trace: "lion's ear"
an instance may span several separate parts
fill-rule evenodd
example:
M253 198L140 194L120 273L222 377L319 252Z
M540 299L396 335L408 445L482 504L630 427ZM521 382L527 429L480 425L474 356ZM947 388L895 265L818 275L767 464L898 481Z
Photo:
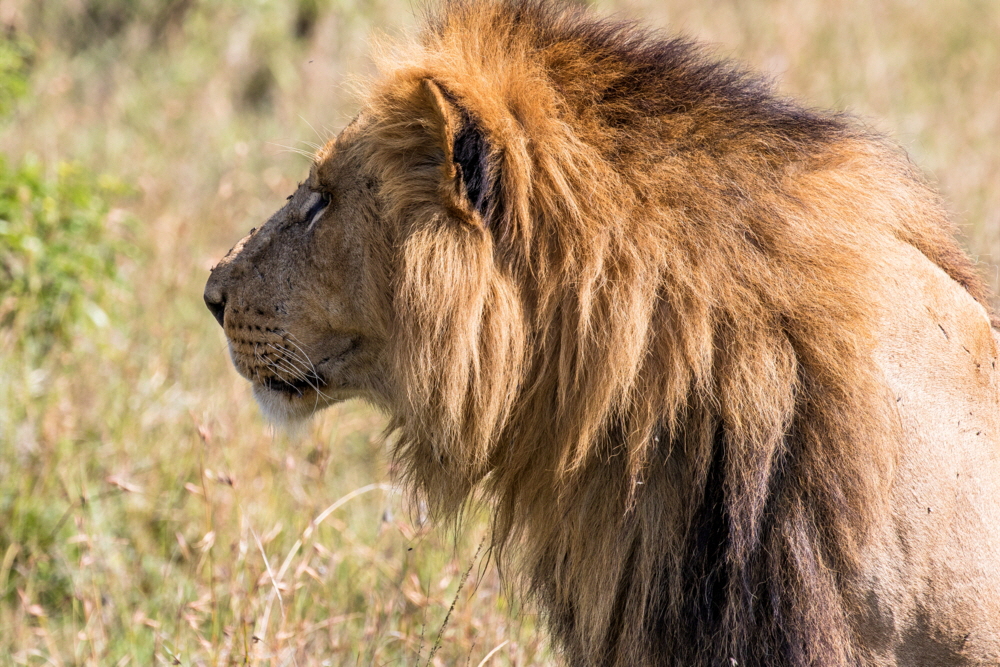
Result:
M481 127L470 113L457 104L453 97L431 79L423 79L422 90L435 115L434 120L440 133L439 138L444 155L442 193L449 205L465 212L467 217L476 218L482 223L488 222L490 189L489 146Z

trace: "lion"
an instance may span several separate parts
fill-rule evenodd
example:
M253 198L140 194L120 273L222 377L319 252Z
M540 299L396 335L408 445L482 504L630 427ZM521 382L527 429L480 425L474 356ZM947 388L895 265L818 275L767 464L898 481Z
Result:
M334 402L359 396L390 414L394 458L405 482L441 517L455 517L473 498L492 507L491 552L539 606L566 664L585 666L864 666L1000 664L1000 392L988 289L959 245L939 197L896 145L847 116L813 111L775 95L761 79L691 43L546 0L456 0L431 13L418 41L385 47L356 119L318 152L307 178L271 220L248 235L212 270L204 299L225 331L233 361L265 411L277 421L297 421Z

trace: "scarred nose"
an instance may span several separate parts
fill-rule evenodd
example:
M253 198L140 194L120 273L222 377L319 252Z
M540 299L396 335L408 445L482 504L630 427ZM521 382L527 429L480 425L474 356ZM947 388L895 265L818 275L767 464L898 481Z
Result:
M224 319L226 304L226 292L214 273L209 279L204 294L204 300L209 310L221 326L224 326Z
M242 276L245 270L245 263L240 262L241 255L247 243L256 233L258 229L254 228L232 248L226 254L212 270L204 292L204 300L208 308L220 325L224 327L225 313L228 297L228 286L233 285L233 280Z

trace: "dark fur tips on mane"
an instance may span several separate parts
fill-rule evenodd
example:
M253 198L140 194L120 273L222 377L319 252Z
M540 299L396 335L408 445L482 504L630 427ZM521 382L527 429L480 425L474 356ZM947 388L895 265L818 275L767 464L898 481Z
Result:
M761 149L787 151L798 146L826 142L853 131L849 124L830 114L816 113L775 95L769 81L733 62L714 58L706 48L684 37L667 36L626 19L614 18L595 19L581 7L543 0L500 0L491 29L508 40L526 39L544 66L554 88L561 93L567 110L579 116L595 114L611 134L650 131L649 119L673 116L702 116L708 124L724 118L735 135L765 132L785 144L777 148L760 141ZM451 23L463 21L462 16L480 11L483 4L466 0L449 0L430 21L430 34L445 35ZM701 128L694 125L689 138L692 144L707 148ZM628 155L632 141L615 145L615 154Z

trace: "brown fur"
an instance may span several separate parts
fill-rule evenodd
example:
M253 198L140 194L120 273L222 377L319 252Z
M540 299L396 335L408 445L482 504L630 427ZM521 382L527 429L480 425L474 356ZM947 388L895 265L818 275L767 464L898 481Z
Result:
M572 665L822 665L893 664L864 638L865 578L876 537L891 518L895 467L906 444L895 401L875 357L882 322L891 308L883 285L894 276L896 247L914 247L985 306L988 294L933 193L897 148L842 117L811 112L774 96L758 79L707 57L693 44L649 35L630 25L594 20L581 11L531 0L449 4L430 21L418 45L386 47L359 119L320 153L310 177L287 207L219 265L205 295L224 323L238 368L256 382L257 397L278 416L303 416L333 400L360 394L389 410L398 436L394 454L405 479L442 515L453 515L477 492L494 506L493 544L505 564L507 551L547 614L555 639ZM327 192L333 201L313 225L303 218L313 192ZM287 353L260 358L265 337ZM305 298L304 315L280 311Z

